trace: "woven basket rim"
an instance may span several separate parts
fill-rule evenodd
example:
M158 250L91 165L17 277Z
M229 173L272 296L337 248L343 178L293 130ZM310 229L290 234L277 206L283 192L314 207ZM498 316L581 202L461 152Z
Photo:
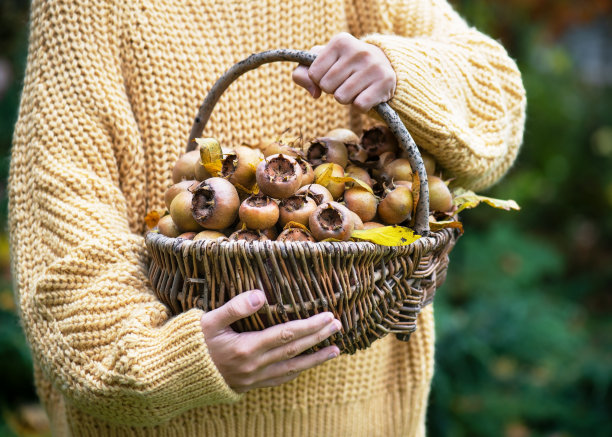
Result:
M301 247L318 248L323 247L331 251L338 249L345 251L350 248L361 249L366 248L371 249L396 250L398 249L405 250L415 245L423 244L425 240L432 240L435 245L436 236L441 236L445 233L456 234L460 233L458 229L454 228L446 228L434 231L432 230L428 236L423 236L411 243L406 245L387 246L367 241L343 241L295 242L291 241L285 242L273 240L259 241L232 241L227 239L205 240L199 240L195 241L187 239L168 237L154 230L149 230L145 235L146 240L157 239L159 243L164 243L168 245L185 246L189 246L197 244L204 246L208 245L213 246L220 246L228 249L248 246L255 249L273 246L279 246L291 249L296 249Z

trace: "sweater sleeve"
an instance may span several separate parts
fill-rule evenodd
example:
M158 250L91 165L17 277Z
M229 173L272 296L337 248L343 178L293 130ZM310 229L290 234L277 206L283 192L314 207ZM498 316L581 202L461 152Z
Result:
M418 144L435 156L447 176L455 179L454 183L477 190L490 186L504 175L515 160L523 135L526 99L520 73L515 63L500 44L467 25L445 0L385 0L392 28L392 34L371 34L363 36L363 40L379 47L384 51L396 72L397 86L394 96L389 103L397 111Z
M125 178L126 169L143 162L141 138L123 86L117 36L120 25L114 17L112 2L102 2L94 11L73 0L53 2L38 1L32 4L30 43L26 74L18 121L15 129L9 181L10 228L13 271L20 315L34 358L44 374L72 405L109 422L133 425L157 424L193 407L239 400L240 396L228 387L209 355L199 321L202 312L195 309L172 318L165 307L154 296L146 274L148 260L143 238L137 231L135 208L126 201L126 190L145 190L145 177Z

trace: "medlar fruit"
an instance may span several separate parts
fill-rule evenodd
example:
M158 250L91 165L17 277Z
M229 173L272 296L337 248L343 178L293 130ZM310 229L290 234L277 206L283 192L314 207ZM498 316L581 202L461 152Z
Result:
M279 218L279 207L273 199L264 194L253 194L241 203L239 210L239 217L246 227L250 229L259 230L270 228L276 224Z
M300 186L302 175L302 171L300 166L294 158L283 154L279 154L269 156L259 163L256 173L256 177L257 183L261 192L274 198L281 199L288 197L295 193Z
M349 239L354 229L354 222L350 210L344 206L336 202L328 202L318 206L314 213L309 217L309 227L316 240L319 241L329 238L333 238L338 240L345 241Z
M220 230L228 227L236 220L240 203L239 197L235 187L228 180L218 177L214 177L202 182L193 189L192 213L195 219L201 226L207 229Z
M380 218L384 223L389 225L398 224L409 218L413 208L413 198L411 190L404 186L397 186L394 188L387 191L385 196L379 203L377 212Z
M297 195L297 194L282 200L279 205L280 215L279 226L284 227L289 222L291 221L302 224L307 227L310 215L314 212L317 207L316 202L310 197L303 195Z

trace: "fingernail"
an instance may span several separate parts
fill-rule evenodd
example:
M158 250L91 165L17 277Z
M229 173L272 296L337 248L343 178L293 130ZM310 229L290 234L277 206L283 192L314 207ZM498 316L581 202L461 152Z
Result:
M323 323L324 321L325 325L331 323L334 318L333 314L331 313L322 313L324 314L323 319Z
M336 319L333 323L332 332L334 333L340 331L342 327L341 323L337 320Z
M309 87L311 88L308 88L309 93L311 94L314 99L315 97L315 92L316 92L315 88Z
M259 306L262 301L262 297L260 292L258 291L253 291L249 296L248 298L250 303L253 307L255 307Z
M337 348L336 351L332 352L328 355L328 359L332 359L337 357L339 353L339 351Z

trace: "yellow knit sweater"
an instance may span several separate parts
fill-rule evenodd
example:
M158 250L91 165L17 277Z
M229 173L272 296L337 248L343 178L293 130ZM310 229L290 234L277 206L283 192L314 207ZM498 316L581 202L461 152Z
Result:
M420 315L418 329L408 344L388 336L353 356L341 356L280 387L254 390L240 397L228 387L211 360L199 323L201 312L195 309L170 319L167 309L156 301L147 278L147 253L143 242L145 213L163 207L163 193L170 183L171 166L182 151L195 113L210 86L225 69L252 53L275 48L308 49L345 30L384 49L397 74L398 86L390 105L399 112L418 144L433 153L447 174L476 189L490 185L504 174L514 159L522 137L525 97L518 69L498 43L466 25L444 0L142 0L134 1L112 0L33 0L29 54L10 171L10 226L13 268L21 318L34 357L37 388L57 436L408 436L424 434L424 418L433 366L433 315L430 307ZM256 141L294 126L309 137L339 126L359 129L363 119L327 96L316 101L291 81L292 63L265 65L239 79L222 97L205 132L227 145Z

